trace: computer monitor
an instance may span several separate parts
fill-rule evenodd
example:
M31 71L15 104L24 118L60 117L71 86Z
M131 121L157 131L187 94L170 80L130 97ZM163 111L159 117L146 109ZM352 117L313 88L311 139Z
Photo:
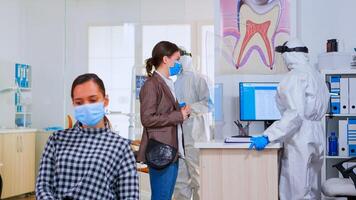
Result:
M240 108L240 120L245 121L269 121L280 120L281 116L276 104L276 100L275 97L277 90L278 83L270 82L239 82Z

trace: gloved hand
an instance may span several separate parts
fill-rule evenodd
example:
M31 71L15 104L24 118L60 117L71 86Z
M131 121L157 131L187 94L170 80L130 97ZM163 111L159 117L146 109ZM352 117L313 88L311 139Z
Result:
M250 144L249 149L253 149L254 146L256 150L260 151L265 149L265 148L270 142L268 138L268 136L260 135L262 136L258 136L252 137L250 141L251 141L251 146Z
M185 102L181 102L180 104L179 102L179 108L182 108L187 105L186 104Z

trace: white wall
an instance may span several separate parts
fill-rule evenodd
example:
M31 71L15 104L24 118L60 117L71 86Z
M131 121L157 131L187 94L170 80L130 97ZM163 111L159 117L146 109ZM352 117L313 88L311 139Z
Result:
M24 23L26 16L24 12L24 7L21 0L2 0L0 8L0 25L1 29L0 34L0 60L5 61L9 61L13 62L17 61L19 62L23 62L24 50L23 46L24 38Z
M341 44L338 45L341 51L344 42L344 51L353 52L353 48L356 47L356 39L355 35L356 29L356 11L355 13L356 4L356 0L341 0L337 1L333 0L298 0L300 10L298 11L299 15L300 25L299 36L309 48L311 60L312 64L317 62L317 55L323 52L326 52L326 40L334 38L341 40Z
M25 56L27 61L32 67L33 117L32 116L33 127L40 128L51 126L63 126L65 117L64 108L64 80L66 79L63 72L64 68L65 37L64 32L64 1L56 0L29 0L22 1L26 9L26 20L25 24L26 30L26 51Z
M63 87L64 45L64 1L28 0L2 0L0 3L0 60L13 62L26 63L32 65L32 79L34 80L32 86L32 108L33 114L32 119L33 127L43 127L64 124L63 99Z

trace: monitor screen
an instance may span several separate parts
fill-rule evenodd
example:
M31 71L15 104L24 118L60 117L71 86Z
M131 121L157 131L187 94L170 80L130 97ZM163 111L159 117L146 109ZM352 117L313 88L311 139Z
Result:
M281 116L276 104L275 95L276 95L278 83L271 83L263 82L265 83L259 82L260 83L254 82L240 82L239 86L240 104L240 120L246 121L271 120L279 120Z

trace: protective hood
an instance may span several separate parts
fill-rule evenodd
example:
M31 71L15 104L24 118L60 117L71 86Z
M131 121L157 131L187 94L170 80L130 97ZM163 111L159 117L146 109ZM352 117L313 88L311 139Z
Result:
M301 52L297 52L293 51L291 52L286 52L282 54L282 56L289 70L296 69L301 69L310 68L309 61L309 57L307 53ZM286 46L289 48L304 47L306 46L298 39L290 39L286 44Z
M194 71L194 69L192 65L192 58L189 56L181 56L179 61L180 61L182 65L183 71Z
M184 47L180 46L181 52L185 52L180 54L182 55L181 56L179 61L180 61L182 65L183 71L188 71L195 72L195 71L192 65L192 57L190 53L187 53L187 51Z

